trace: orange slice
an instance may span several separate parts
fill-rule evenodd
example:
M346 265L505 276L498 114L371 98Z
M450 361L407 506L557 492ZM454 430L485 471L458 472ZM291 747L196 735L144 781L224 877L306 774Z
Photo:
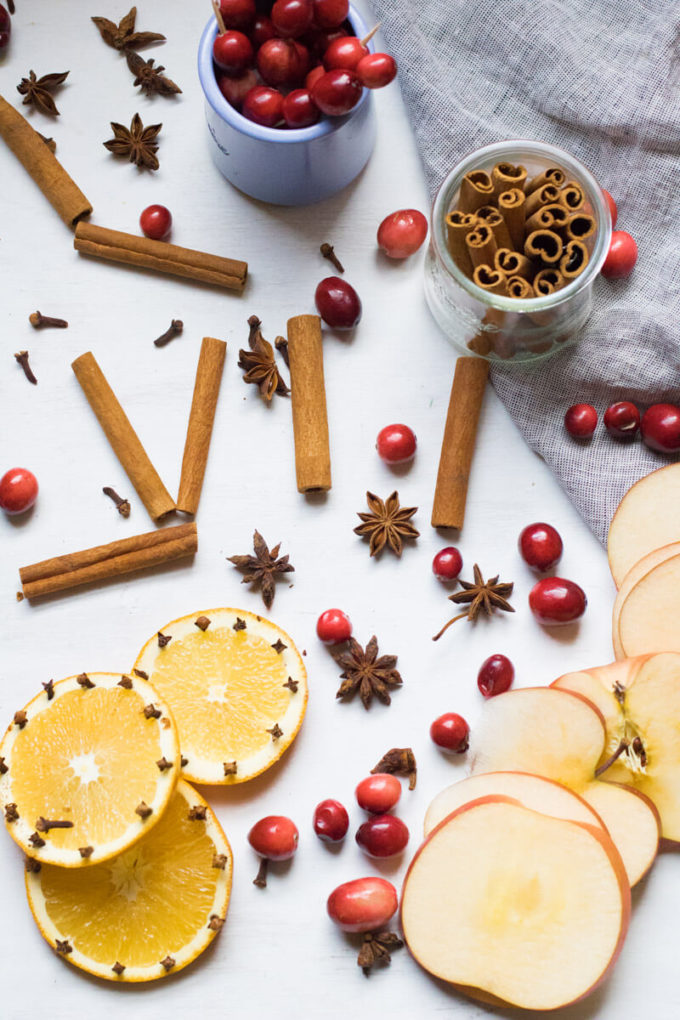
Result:
M223 926L230 895L233 863L231 848L214 814L202 797L187 783L180 780L162 818L154 828L132 847L114 858L79 872L29 861L25 876L29 904L40 931L56 952L73 965L99 977L117 981L139 982L159 979L188 965L205 949Z
M153 827L167 805L180 772L180 756L176 726L167 707L149 683L139 678L107 673L91 673L48 684L45 689L16 714L0 745L0 802L9 834L29 855L42 862L73 868L91 865L123 851Z
M291 638L272 622L241 609L219 608L183 617L164 626L143 648L135 665L135 672L149 679L171 706L178 728L183 758L183 776L192 781L207 784L231 784L243 782L265 771L277 761L294 740L305 714L308 693L305 666Z

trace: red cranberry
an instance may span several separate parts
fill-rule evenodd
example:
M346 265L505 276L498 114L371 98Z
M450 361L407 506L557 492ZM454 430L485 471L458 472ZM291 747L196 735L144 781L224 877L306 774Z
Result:
M220 0L220 10L226 28L246 29L251 25L255 18L256 13L255 0Z
M378 89L386 86L393 81L397 73L397 63L390 54L379 53L369 53L360 59L355 68L357 75L364 86L371 89Z
M557 577L549 577L538 581L529 594L529 605L532 612L540 623L548 625L558 625L570 623L583 615L587 605L587 599L583 590L572 581Z
M348 640L352 633L352 625L348 616L341 609L330 609L323 612L317 620L317 635L323 643L331 645L339 644Z
M455 753L465 753L469 746L469 727L465 719L457 713L445 713L439 717L431 724L430 731L431 738L436 745L448 751Z
M460 552L454 547L445 547L436 554L432 562L432 569L434 574L440 581L449 582L457 579L462 568L463 562Z
M283 116L287 126L292 129L298 129L310 126L317 122L320 116L320 111L313 102L307 88L294 90L284 97L283 104Z
M381 815L390 810L396 805L401 796L401 783L396 776L385 773L376 773L367 777L358 784L355 791L357 802L362 809L372 813Z
M376 444L377 452L383 461L393 464L400 464L412 460L415 455L417 443L415 433L405 424L394 424L384 427L378 434Z
M494 697L508 690L514 681L514 667L512 663L504 654L494 654L485 660L480 668L477 679L478 688L485 698Z
M326 324L333 328L340 330L348 330L357 325L360 320L362 309L361 302L354 288L342 278L336 277L328 277L321 281L317 286L315 293L315 303L319 314Z
M373 816L361 825L356 834L356 842L367 855L376 858L386 858L401 853L407 845L409 838L409 830L403 821L394 815L386 814Z
M151 205L144 209L140 216L140 226L145 236L152 239L161 240L165 238L170 232L172 224L172 217L170 211L163 205L156 204Z
M337 28L344 22L348 15L349 11L349 0L313 0L313 8L314 22L319 28L328 29Z
M262 14L258 14L253 24L250 34L251 39L255 47L258 48L266 42L276 36L276 31L273 23L267 15Z
M277 86L294 86L303 80L308 68L309 58L307 49L295 39L287 39L273 38L263 43L257 53L256 62L260 74L267 84Z
M240 109L247 93L253 88L258 85L258 79L253 69L248 69L241 75L236 77L225 74L218 75L217 79L217 83L220 90L229 103L236 109Z
M290 818L283 816L266 816L255 823L249 832L247 837L251 846L262 859L260 869L254 883L262 888L266 886L267 864L268 860L281 861L289 859L294 855L298 845L299 835L297 828Z
M538 522L526 526L520 534L518 542L519 552L526 563L531 567L540 571L546 571L555 566L561 557L563 549L563 543L557 530L549 524Z
M218 67L227 74L240 75L252 64L254 53L252 44L248 37L241 32L234 30L229 30L216 37L213 47L213 58Z
M575 438L583 439L586 438L591 438L596 428L598 417L595 409L591 404L582 403L573 405L566 411L564 421L566 430Z
M349 34L345 28L339 27L334 29L322 30L316 30L308 34L305 38L314 54L321 60L329 45L337 39L345 37Z
M342 841L347 833L349 826L349 817L346 809L338 800L328 799L319 803L315 808L313 822L314 832L323 842L336 843Z
M361 97L363 89L359 80L352 72L344 70L331 70L319 78L312 87L312 99L322 112L330 116L342 116L355 107Z
M347 882L337 887L330 895L327 902L327 910L330 918L344 931L354 933L361 933L383 928L395 913L398 906L397 891L391 883L382 878L371 876Z
M398 259L404 259L415 253L424 242L428 229L427 219L420 211L413 209L403 209L388 215L381 223L377 232L377 242L379 246L389 258Z
M369 53L368 48L355 36L343 36L332 41L323 54L323 63L327 70L354 70L361 59Z
M611 405L604 413L604 424L610 435L617 439L627 440L635 437L640 427L640 416L638 408L632 403L627 401L623 401Z
M0 508L10 515L21 514L34 505L38 494L38 483L34 474L25 468L11 468L0 479Z
M611 279L621 278L629 275L636 263L638 253L637 244L630 234L624 231L612 231L610 247L606 258L601 270L602 275Z
M278 90L265 86L255 86L248 91L243 99L242 112L246 118L258 124L269 127L274 127L281 122L282 118L283 97Z
M312 23L313 13L313 8L311 0L276 0L271 11L271 19L279 35L285 37L300 37Z
M650 406L642 417L640 425L642 439L647 446L656 451L666 453L676 453L680 448L680 407L671 404L661 403Z
M313 86L326 72L322 64L320 64L311 69L306 76L305 81L305 88L311 92Z
M9 44L11 33L11 19L7 10L0 4L0 50L4 49Z
M611 194L605 189L603 189L603 194L609 208L611 220L612 230L616 225L618 214L617 205Z

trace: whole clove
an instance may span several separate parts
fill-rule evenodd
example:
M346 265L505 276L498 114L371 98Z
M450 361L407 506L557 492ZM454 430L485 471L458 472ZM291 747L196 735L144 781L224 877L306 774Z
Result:
M334 251L334 247L328 243L325 242L320 245L320 251L324 258L328 259L340 273L344 273L344 268Z
M36 329L46 328L50 327L57 328L68 328L68 322L64 319L47 316L43 316L39 310L29 315L29 320L32 326Z
M281 336L277 336L275 339L275 347L283 359L287 367L290 368L288 345L288 340Z
M102 489L104 494L113 500L119 513L126 519L130 516L131 509L129 501L119 496L113 488L107 486Z
M20 351L14 355L15 359L21 366L28 381L33 384L37 384L37 379L34 374L29 363L29 353L26 351Z
M183 328L183 322L180 320L173 319L168 329L160 336L154 340L154 345L158 347L164 347L175 337L181 335Z

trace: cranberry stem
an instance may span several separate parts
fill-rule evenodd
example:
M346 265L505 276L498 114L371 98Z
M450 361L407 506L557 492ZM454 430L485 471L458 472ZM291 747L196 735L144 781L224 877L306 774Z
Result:
M212 0L212 5L218 25L219 30L219 34L222 35L226 32L226 27L222 15L220 7L218 0Z
M261 858L259 869L256 877L252 882L259 888L265 888L267 885L267 876L268 864L269 862L267 858Z

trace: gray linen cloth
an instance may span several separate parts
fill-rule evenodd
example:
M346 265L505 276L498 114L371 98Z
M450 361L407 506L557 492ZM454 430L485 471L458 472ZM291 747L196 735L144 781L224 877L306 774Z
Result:
M462 156L482 145L507 138L531 138L556 144L578 157L618 202L618 227L631 233L639 245L639 262L628 280L595 282L594 311L576 346L530 367L494 368L493 385L532 449L543 457L599 539L604 543L611 516L624 493L637 478L670 461L640 443L618 443L605 432L601 417L609 403L628 398L643 408L655 402L679 402L680 322L680 128L680 4L670 0L370 0L388 47L399 63L398 76L432 193ZM563 429L565 408L576 402L593 403L601 416L594 439L586 444L571 439Z

